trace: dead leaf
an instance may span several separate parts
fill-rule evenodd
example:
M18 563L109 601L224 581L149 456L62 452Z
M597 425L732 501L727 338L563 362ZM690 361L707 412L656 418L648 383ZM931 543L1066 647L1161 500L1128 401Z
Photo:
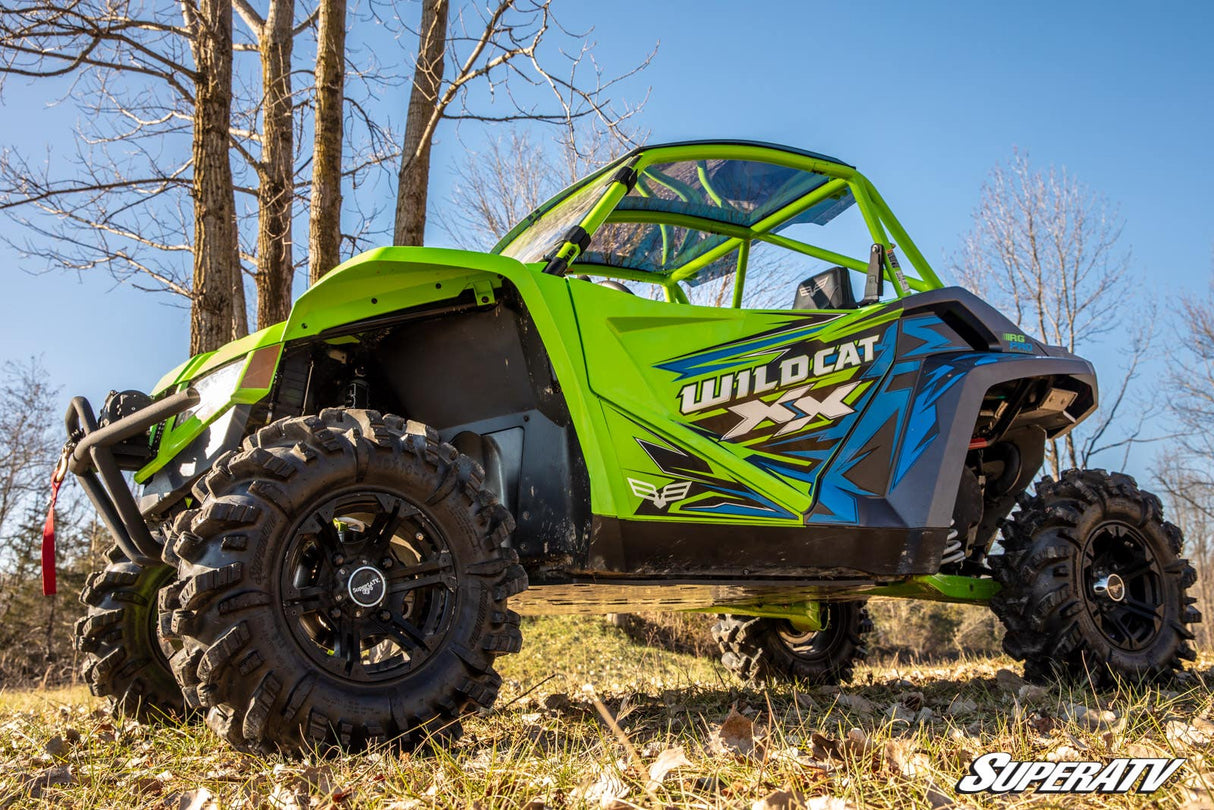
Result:
M855 810L854 806L842 799L828 796L817 796L806 798L801 792L786 788L773 792L755 801L751 806L751 810Z
M925 797L930 807L934 810L942 810L956 806L954 800L933 784L929 784L926 793Z
M915 751L915 744L912 740L900 739L892 739L886 742L884 750L886 762L903 776L913 777L922 775L929 763L925 755Z
M682 746L676 746L662 751L648 769L651 789L662 784L670 772L681 767L691 767L692 763L687 758Z
M553 693L546 697L543 704L546 709L550 711L566 711L571 707L572 703L568 695L563 693Z
M731 708L730 713L713 736L711 745L719 751L744 756L750 756L756 753L756 745L753 722L738 712L735 708Z
M977 703L972 700L957 695L952 700L945 711L945 713L951 716L956 716L974 713L978 708Z
M1079 761L1085 759L1083 754L1069 745L1064 744L1043 756L1045 760L1056 762L1064 762Z
M61 736L56 735L49 740L46 744L45 749L46 754L55 759L62 759L67 757L70 747L65 739Z
M824 761L831 759L842 759L839 742L819 732L814 732L811 736L811 753L814 759Z
M923 692L915 691L910 692L904 692L898 695L895 699L912 712L918 712L924 707L925 701L925 697Z
M1028 722L1039 735L1048 735L1053 731L1057 724L1054 718L1046 715L1036 714L1029 718Z
M800 810L806 806L803 794L787 789L780 789L754 801L751 806L751 810Z
M1014 694L1018 694L1019 690L1028 683L1021 676L1007 669L999 669L996 674L996 682L1000 689Z
M837 699L837 704L851 711L864 715L871 715L875 713L877 709L876 705L867 699L859 695L851 694L841 694Z
M574 790L573 795L584 800L588 804L604 808L612 807L617 801L627 796L628 792L628 787L613 767L600 767L594 780Z
M1171 720L1165 726L1165 737L1174 745L1196 746L1208 744L1212 738L1210 732L1198 727L1196 720L1191 723L1186 723L1176 720Z
M1042 701L1048 697L1048 690L1044 687L1037 685L1027 683L1019 688L1017 695L1020 701L1027 703L1034 703Z
M915 712L909 709L900 702L895 702L889 706L885 713L885 717L892 723L896 723L900 722L908 725L913 723L916 717Z
M866 733L861 728L851 728L842 744L842 749L848 754L856 758L872 753L873 747Z
M1111 711L1092 708L1077 704L1068 703L1063 705L1063 713L1068 719L1093 731L1097 731L1109 728L1116 724L1118 719L1115 713Z
M211 791L204 787L176 794L166 799L163 806L172 810L218 810L218 806Z

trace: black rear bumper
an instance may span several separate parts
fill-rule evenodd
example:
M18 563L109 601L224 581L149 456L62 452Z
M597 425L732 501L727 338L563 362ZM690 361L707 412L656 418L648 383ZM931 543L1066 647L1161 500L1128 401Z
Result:
M149 430L152 426L171 418L197 404L200 396L192 387L159 400L126 417L100 427L92 407L85 397L74 397L64 418L69 439L66 448L68 470L75 474L118 546L129 559L142 565L160 559L161 545L153 539L119 466L113 450L115 445Z

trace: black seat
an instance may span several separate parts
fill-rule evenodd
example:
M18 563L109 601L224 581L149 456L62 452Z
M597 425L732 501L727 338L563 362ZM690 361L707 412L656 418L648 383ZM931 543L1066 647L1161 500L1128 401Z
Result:
M597 282L599 286L601 286L618 291L627 293L631 295L636 295L629 287L618 281L608 279Z
M855 309L857 305L851 283L850 272L845 268L836 266L821 272L799 283L791 309L797 310L842 309Z

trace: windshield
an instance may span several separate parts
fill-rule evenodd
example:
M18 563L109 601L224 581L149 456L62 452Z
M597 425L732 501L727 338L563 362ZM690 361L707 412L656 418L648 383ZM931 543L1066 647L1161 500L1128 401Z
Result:
M541 216L537 222L517 235L500 253L524 263L529 263L547 260L563 243L565 234L574 226L580 223L607 190L609 183L594 182L574 193Z

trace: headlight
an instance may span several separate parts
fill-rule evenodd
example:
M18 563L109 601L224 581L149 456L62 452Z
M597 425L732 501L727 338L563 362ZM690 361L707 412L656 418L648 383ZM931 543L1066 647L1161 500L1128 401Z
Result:
M205 424L230 402L239 382L245 361L243 357L190 382L189 385L197 391L200 397L199 403L194 407L179 414L175 424L180 425L192 417L198 419Z

